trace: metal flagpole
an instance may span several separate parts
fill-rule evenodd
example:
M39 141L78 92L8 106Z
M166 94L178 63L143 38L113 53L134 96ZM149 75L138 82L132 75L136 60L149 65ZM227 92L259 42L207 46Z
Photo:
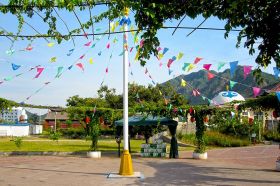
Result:
M124 31L123 38L123 136L124 146L123 153L121 157L121 162L119 172L120 175L132 175L134 174L133 169L131 156L129 152L128 137L128 68L129 64L128 59L128 33L126 32L128 29L128 24L130 24L130 21L128 17L129 13L129 9L125 7L124 14L124 18L122 19Z

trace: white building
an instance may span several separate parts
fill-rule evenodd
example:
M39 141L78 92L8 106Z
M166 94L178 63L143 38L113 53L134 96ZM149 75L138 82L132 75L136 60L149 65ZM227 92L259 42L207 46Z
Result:
M25 109L21 107L12 107L12 109L10 110L6 110L2 111L2 113L0 115L0 119L2 119L2 120L16 123L18 122L27 123L27 119L28 119Z

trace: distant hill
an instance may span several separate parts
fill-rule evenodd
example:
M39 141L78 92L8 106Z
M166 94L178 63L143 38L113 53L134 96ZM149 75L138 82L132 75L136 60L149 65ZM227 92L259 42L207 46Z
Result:
M203 100L201 96L193 97L191 88L185 87L180 87L181 79L184 79L188 83L198 90L206 97L211 99L220 92L226 90L226 86L229 85L229 81L227 79L230 79L230 70L226 69L225 71L221 72L210 71L214 74L217 74L219 77L215 77L209 81L207 78L207 72L203 70L186 75L181 75L177 77L166 82L162 83L162 85L169 83L173 86L178 93L185 95L188 100L190 104L207 104L207 102ZM235 85L232 90L237 92L241 94L245 98L253 97L252 87L256 86L257 87L268 89L279 82L273 75L263 72L262 71L262 76L264 80L263 84L259 85L256 82L252 74L248 75L246 79L244 79L243 72L243 66L238 66L234 76L231 80L237 82L244 84L245 85L237 84ZM251 87L243 86L247 85ZM226 78L224 79L220 77Z
M39 123L40 120L40 124L43 120L44 122L44 120L47 115L47 113L40 116L34 113L30 112L26 110L27 118L28 116L28 121L31 123Z

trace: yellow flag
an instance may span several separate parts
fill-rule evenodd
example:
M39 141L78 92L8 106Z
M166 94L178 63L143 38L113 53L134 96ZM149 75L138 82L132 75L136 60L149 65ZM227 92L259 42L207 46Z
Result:
M134 36L134 34L135 34L133 30L134 30L133 24L132 26L131 24L130 29L132 36Z
M51 42L52 43L48 43L47 46L49 47L53 47L55 43Z
M177 60L180 60L183 56L184 54L180 52L179 53L177 56Z
M159 89L159 94L162 95L162 93Z
M138 61L139 56L139 52L138 50L135 57L135 61Z
M115 23L114 22L110 22L110 26L111 32L114 32L116 27L115 28Z
M162 59L164 55L161 53L158 54L159 59Z
M56 57L52 57L50 60L50 62L56 62Z
M91 64L93 64L93 59L91 57L89 60L90 65Z
M195 65L193 64L189 64L187 72L188 72L195 68Z
M186 86L187 82L183 79L181 79L181 86L184 87Z

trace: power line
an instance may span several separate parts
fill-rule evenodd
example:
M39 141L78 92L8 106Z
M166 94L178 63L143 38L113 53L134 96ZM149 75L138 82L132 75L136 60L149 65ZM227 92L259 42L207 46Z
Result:
M220 31L226 31L226 29L222 28L204 27L198 27L200 28L194 27L186 27L182 26L178 27L174 26L163 26L162 29L176 29L174 28L181 29L188 29L192 30L194 29L199 30L203 30ZM9 36L12 37L29 38L47 38L56 37L57 35L40 34L36 35L23 35L5 34L0 34L0 37L5 37ZM132 29L134 30L123 31L107 32L99 33L95 33L87 34L88 36L99 35L119 34L126 32L137 32L142 31L139 29ZM83 34L71 34L71 36L78 37L85 37L85 35ZM238 29L233 29L230 31L239 32L242 30ZM61 35L61 37L65 37L70 35ZM144 29L143 30L147 30L145 29Z

